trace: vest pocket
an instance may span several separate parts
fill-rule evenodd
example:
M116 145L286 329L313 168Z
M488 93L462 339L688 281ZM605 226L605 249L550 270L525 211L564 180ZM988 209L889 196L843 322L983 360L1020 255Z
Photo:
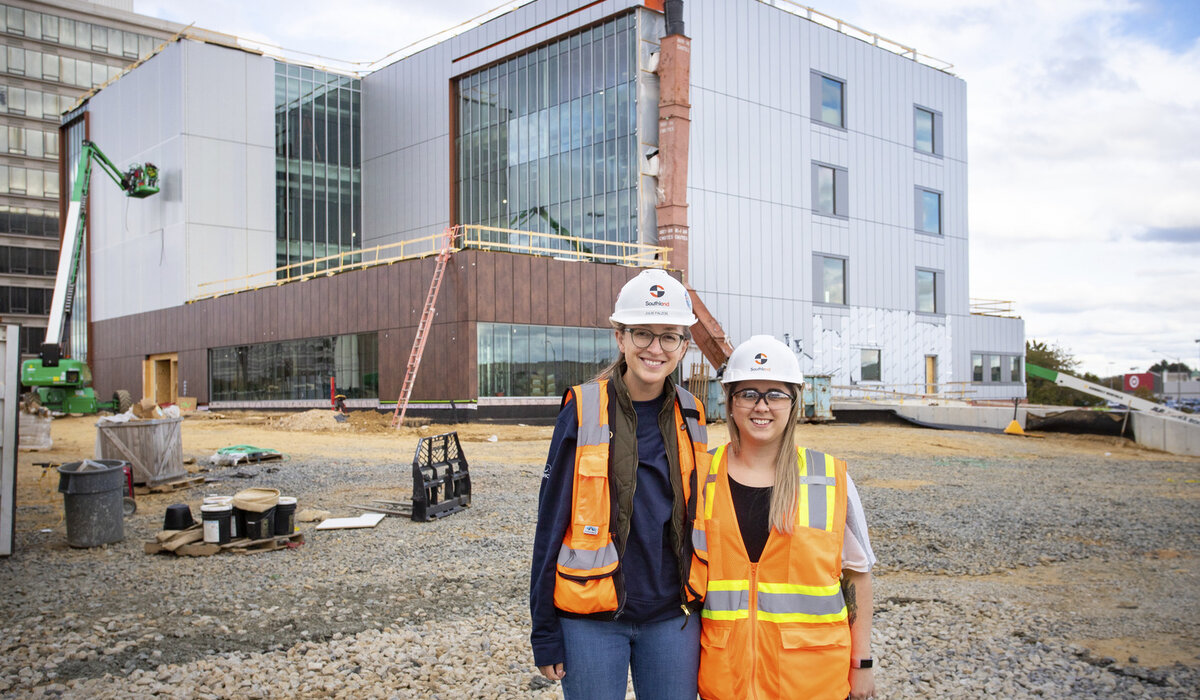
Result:
M587 614L616 611L618 603L613 575L614 571L595 577L586 577L563 574L560 570L555 587L554 599L556 608L579 614Z
M721 649L725 648L731 633L732 626L730 624L707 620L702 620L702 645L705 647Z
M848 647L850 642L848 627L843 625L823 625L810 627L783 627L779 629L781 644L784 649L832 649L840 647Z
M608 463L605 455L588 452L579 455L578 472L575 484L575 505L573 509L574 525L585 527L594 527L597 531L584 533L607 539L608 534L609 502Z

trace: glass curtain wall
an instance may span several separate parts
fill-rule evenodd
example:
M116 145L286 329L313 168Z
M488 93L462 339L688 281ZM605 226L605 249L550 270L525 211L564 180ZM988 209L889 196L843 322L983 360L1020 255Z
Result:
M276 62L275 85L277 266L282 267L360 248L361 190L360 80L306 67ZM336 261L331 264L303 265L278 272L278 278L294 277L337 265Z
M457 222L610 241L637 242L636 33L636 15L629 13L458 79L457 84ZM584 252L596 247L546 240L508 239L504 242Z
M209 349L210 401L328 400L330 396L330 380L335 379L337 391L349 398L378 398L378 337L376 333L336 336Z
M486 323L477 323L477 342L480 397L496 396L559 396L571 386L585 382L593 377L616 357L617 349L612 329L605 329Z

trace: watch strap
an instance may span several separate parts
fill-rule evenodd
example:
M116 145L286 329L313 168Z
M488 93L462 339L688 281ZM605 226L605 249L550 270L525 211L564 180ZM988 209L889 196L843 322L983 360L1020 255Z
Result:
M873 658L856 659L852 658L851 661L851 668L873 668Z

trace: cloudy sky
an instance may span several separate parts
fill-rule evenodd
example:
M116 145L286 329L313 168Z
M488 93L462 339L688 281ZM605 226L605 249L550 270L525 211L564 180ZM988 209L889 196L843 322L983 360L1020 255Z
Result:
M971 267L970 294L976 298L1011 300L1026 323L1026 337L1061 345L1099 376L1145 369L1157 359L1181 359L1195 369L1200 363L1200 96L1200 0L838 0L808 0L814 8L953 64L968 88ZM192 0L134 0L137 12L367 66L392 52L496 8L501 0L365 0L331 3L324 0Z

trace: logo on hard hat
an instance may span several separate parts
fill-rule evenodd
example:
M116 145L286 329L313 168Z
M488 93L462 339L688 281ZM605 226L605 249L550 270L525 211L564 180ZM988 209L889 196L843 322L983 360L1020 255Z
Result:
M762 365L766 363L768 358L764 353L759 353L754 357L756 364Z
M655 284L650 287L650 292L652 296L656 297L662 297L665 293L665 289L660 285Z

